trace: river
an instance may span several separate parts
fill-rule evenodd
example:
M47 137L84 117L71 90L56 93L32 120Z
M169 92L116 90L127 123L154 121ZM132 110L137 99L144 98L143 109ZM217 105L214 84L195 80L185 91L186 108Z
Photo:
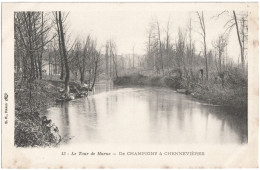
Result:
M78 99L67 103L57 105L48 109L45 114L59 128L59 132L62 137L71 139L63 143L66 145L87 143L106 144L113 143L128 144L126 143L153 144L159 143L172 144L196 144L200 143L204 144L242 144L247 143L247 120L241 119L233 113L235 111L220 106L216 106L205 104L194 99L190 96L178 93L173 90L167 88L149 87L114 87L111 85L96 85L95 91L95 95L91 95L85 98Z

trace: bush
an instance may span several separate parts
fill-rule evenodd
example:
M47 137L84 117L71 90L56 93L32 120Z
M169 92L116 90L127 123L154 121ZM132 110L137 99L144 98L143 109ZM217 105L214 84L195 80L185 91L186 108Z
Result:
M57 127L53 124L52 125L50 120L48 120L44 115L41 119L38 112L34 112L36 113L22 113L16 114L15 121L15 137L14 135L15 142L15 146L20 147L25 147L46 146L54 146L58 144L60 142L61 138L59 134L57 133L59 132Z

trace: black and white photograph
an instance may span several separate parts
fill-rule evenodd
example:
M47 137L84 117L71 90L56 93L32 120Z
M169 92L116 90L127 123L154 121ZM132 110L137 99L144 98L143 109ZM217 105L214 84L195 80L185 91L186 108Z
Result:
M4 128L12 129L12 133L7 135L13 139L7 145L23 154L30 153L30 157L43 154L41 159L52 160L48 157L58 157L51 162L41 163L18 164L6 161L5 168L77 168L76 163L66 164L66 160L74 159L81 162L83 168L95 167L100 168L129 168L133 167L176 168L191 168L258 167L256 151L243 161L243 151L250 155L248 147L257 147L258 124L258 81L253 74L258 74L258 3L113 3L12 3L5 3L2 8L7 11L2 23L2 42L11 52L6 56L2 45L2 74L8 74L11 82L1 81L6 90L2 89L2 118L3 134L9 133ZM88 162L93 159L97 161L83 167L84 159ZM159 165L160 159L168 159L166 165ZM206 159L214 159L215 152L215 163L206 163ZM250 98L250 88L254 89L252 95L256 99ZM58 165L57 159L62 159L63 165ZM120 162L121 158L125 160L114 166L113 162ZM103 165L98 165L99 158L103 161ZM175 165L174 160L183 162ZM52 154L44 154L51 149ZM184 163L189 158L190 165ZM257 122L251 126L252 119ZM142 159L149 159L142 163ZM9 28L4 24L13 26ZM236 164L233 159L241 164Z

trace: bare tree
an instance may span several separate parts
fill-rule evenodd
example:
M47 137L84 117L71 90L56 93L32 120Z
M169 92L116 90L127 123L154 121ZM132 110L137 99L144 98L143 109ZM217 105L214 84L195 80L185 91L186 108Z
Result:
M203 11L202 10L201 15L197 10L197 13L199 20L201 30L200 34L201 34L203 38L204 54L205 61L206 71L206 78L208 81L208 66L207 55L207 51L206 36L206 29L205 24Z
M55 19L57 28L58 38L59 51L60 59L60 69L61 67L60 79L63 80L64 78L64 66L63 51L61 41L61 36L59 22L58 16L58 12L56 10L55 15Z
M186 34L181 30L183 29L179 28L178 33L178 38L175 44L176 44L176 57L175 61L178 69L178 73L179 71L181 78L184 72L185 74L186 72L186 68L185 55L185 51L186 43L185 45Z
M244 40L243 40L244 38L244 18L243 20L242 35L242 39L240 36L238 25L238 23L235 11L233 10L234 19L236 27L236 29L238 40L240 46L241 60L243 69L245 65L244 52L244 44L243 46Z
M154 72L155 70L156 72L156 55L154 51L156 51L157 46L158 42L156 38L155 28L155 24L150 22L149 27L147 31L148 37L148 41L146 45L147 47L147 57L148 65L152 67Z
M108 79L109 77L109 53L108 55L109 47L109 42L106 42L106 50L105 54L106 66L106 75Z
M92 92L93 87L94 88L98 74L99 69L98 71L99 67L100 69L101 57L101 49L98 51L95 50L93 57L94 57L94 72L92 85L90 89Z
M170 32L169 34L170 28L169 30L170 24L170 18L169 18L167 23L166 32L166 46L165 44L166 55L167 63L166 61L168 71L169 73L169 65L170 61L169 63L170 59L169 61L169 55L170 41Z
M112 76L114 79L114 76L118 77L117 66L117 59L116 48L116 44L111 40L110 39L109 44L110 57L112 60L112 65L109 67L112 67L113 73L112 71Z
M63 29L64 29L62 20L62 16L61 11L57 12L59 13L59 18L58 16L59 22L59 27L61 39L61 44L63 52L63 56L65 68L66 73L65 80L65 93L68 97L69 95L69 87L70 71L68 61L67 53L65 43L65 41Z
M229 14L229 11L224 11L219 14L216 16L214 16L218 18L222 15L225 14L229 16L229 20L225 23L224 27L226 28L226 32L228 35L235 26L236 29L237 37L240 49L240 58L242 65L243 70L245 67L245 52L247 48L245 45L248 43L246 43L248 40L248 14L243 12L237 13L236 13L233 9L232 14L233 15ZM239 15L240 13L240 17Z
M193 55L192 42L192 25L191 18L189 18L188 33L189 31L189 61L188 59L189 67L190 71L192 72L193 59Z
M158 19L156 23L157 25L157 32L159 47L159 51L161 59L160 63L161 61L161 67L163 75L164 75L164 65L163 61L162 46L161 38L160 27Z
M14 14L15 26L15 42L17 49L18 50L24 54L23 63L27 65L22 67L26 70L23 70L24 74L24 78L28 80L32 81L36 79L37 78L41 79L42 77L42 54L44 50L44 48L56 35L52 37L48 37L47 35L52 27L52 25L50 24L46 24L47 20L44 20L44 13L42 12L18 12ZM28 60L26 56L29 56L29 62ZM29 67L28 63L30 63ZM28 75L29 75L29 79L28 79Z
M133 59L133 70L135 66L134 67L134 63L135 53L134 55L135 44L133 47L133 55L132 53L133 57L132 55Z
M218 75L221 79L222 83L222 87L224 88L225 69L224 68L224 51L228 43L227 42L227 38L223 35L225 34L221 34L215 42L213 42L213 47L214 47L216 51L218 56L218 60L216 60L216 65L218 73Z
M81 85L84 85L85 80L86 64L87 66L86 62L87 58L89 58L90 53L91 49L90 44L91 38L90 40L90 35L88 35L86 40L85 43L80 44L82 43L78 40L76 42L75 47L75 51L74 49L76 60L77 60L76 65L78 70L80 74L80 81ZM82 44L83 44L83 50L82 48Z

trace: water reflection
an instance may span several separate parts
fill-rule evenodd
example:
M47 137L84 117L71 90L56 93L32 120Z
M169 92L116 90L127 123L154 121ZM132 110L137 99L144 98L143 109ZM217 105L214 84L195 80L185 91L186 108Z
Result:
M75 136L69 143L71 144L76 143L192 143L247 143L247 120L239 118L239 116L234 116L234 111L226 108L201 104L188 96L177 93L169 89L157 88L113 88L111 84L108 86L96 85L95 95L90 95L89 97L77 100L61 105L49 109L46 114L59 128L62 136Z
M60 122L62 123L62 127L66 133L66 136L70 136L70 127L69 114L68 107L68 103L65 103L63 108L62 106L61 109L61 113L65 114L61 117L65 118ZM64 113L63 111L64 108Z

